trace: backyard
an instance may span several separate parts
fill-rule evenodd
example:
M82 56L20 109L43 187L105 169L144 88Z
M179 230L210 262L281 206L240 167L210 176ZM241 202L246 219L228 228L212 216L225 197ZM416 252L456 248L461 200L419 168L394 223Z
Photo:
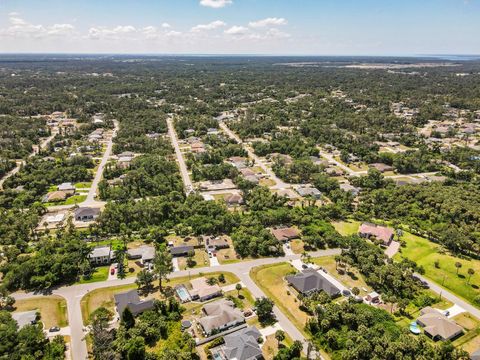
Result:
M337 222L332 222L332 224L335 228L342 236L346 236L355 234L357 233L360 226L360 222L351 220L347 221Z

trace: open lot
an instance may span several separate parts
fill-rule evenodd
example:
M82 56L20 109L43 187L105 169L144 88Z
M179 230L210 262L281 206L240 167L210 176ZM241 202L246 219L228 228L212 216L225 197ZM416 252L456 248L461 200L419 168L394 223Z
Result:
M192 267L194 268L203 267L209 266L209 259L208 255L205 250L201 249L196 249L194 250L195 256L194 254L193 260L196 264ZM184 270L188 268L187 263L187 258L185 257L178 257L178 262L180 270Z
M81 279L74 284L83 284L101 281L104 281L108 279L109 266L99 266L101 267L96 267L91 277L87 278L81 277Z
M15 301L15 311L21 312L25 311L38 310L41 315L41 320L44 324L45 328L49 328L55 326L64 327L68 325L66 301L62 297L56 296L45 296L45 297L20 300Z
M480 261L477 260L463 259L453 256L444 251L440 246L424 238L405 232L401 239L406 242L406 247L401 247L400 252L396 255L396 259L400 259L404 257L414 261L425 269L425 276L476 306L473 300L475 297L480 295ZM467 272L469 268L473 269L475 273L470 280ZM459 270L457 276L457 269L454 264L458 262L463 266ZM434 266L436 261L438 261L438 267Z
M360 224L360 222L352 220L347 221L337 222L332 222L332 224L335 228L342 236L346 236L356 234L358 231Z
M305 326L309 316L298 308L300 304L293 289L288 286L284 278L288 274L296 272L295 268L289 263L278 263L280 264L260 266L253 269L250 273L251 277L259 287L263 290L267 297L273 300L278 307L301 332L306 336Z

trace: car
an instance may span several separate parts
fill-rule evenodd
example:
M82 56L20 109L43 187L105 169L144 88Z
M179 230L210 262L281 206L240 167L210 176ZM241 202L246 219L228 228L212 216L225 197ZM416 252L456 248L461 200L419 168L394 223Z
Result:
M111 268L110 273L112 275L116 274L115 273L115 268Z
M344 289L343 291L342 289L342 295L346 297L350 297L352 295L350 291L348 289Z
M59 332L60 330L61 329L57 326L54 326L50 328L49 331L50 332Z
M306 264L302 264L302 268L305 269L309 268L308 267Z

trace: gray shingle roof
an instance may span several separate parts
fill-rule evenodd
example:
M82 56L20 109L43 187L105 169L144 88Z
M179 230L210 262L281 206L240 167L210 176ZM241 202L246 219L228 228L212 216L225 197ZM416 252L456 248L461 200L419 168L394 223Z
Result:
M323 290L324 291L331 296L339 295L340 291L335 285L329 282L327 278L323 277L319 272L313 269L307 269L302 272L295 275L291 275L286 277L286 279L295 289L301 293L306 293Z
M262 352L258 343L258 340L261 336L260 332L254 327L248 327L228 335L224 336L225 346L225 354L228 359L247 360L251 360L261 358Z
M126 307L128 307L134 316L145 311L153 308L154 304L153 300L141 301L137 291L135 290L131 290L123 293L115 294L114 297L115 305L120 316L121 316Z

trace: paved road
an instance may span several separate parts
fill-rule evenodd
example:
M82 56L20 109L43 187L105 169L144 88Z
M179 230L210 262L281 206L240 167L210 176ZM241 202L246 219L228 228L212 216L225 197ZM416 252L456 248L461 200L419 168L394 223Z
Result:
M361 175L362 174L367 174L367 171L359 171L357 172L351 169L347 166L335 159L333 155L321 150L319 150L321 156L325 158L330 162L332 162L338 167L345 171L348 175L357 177Z
M275 181L276 185L270 188L275 189L286 189L291 187L290 185L284 182L276 176L276 174L267 166L265 164L254 152L252 148L247 144L246 144L231 130L228 127L223 121L219 121L219 126L229 137L235 140L238 144L242 144L244 148L247 152L250 158L254 160L256 165L257 165L267 174L268 174L271 179Z
M82 206L99 206L99 202L96 201L95 198L97 191L99 182L101 181L103 175L104 169L111 155L113 147L113 140L118 130L119 126L118 121L114 119L114 129L112 135L107 144L107 147L103 155L99 166L96 173L88 194L84 202L81 203Z
M173 146L175 151L181 174L187 196L193 189L193 185L189 176L187 167L183 157L183 155L180 149L176 132L174 128L172 117L167 119L168 131L169 135Z
M480 310L447 290L431 280L419 274L414 274L429 284L431 290L457 305L469 312L476 317L480 319Z
M38 153L40 148L41 150L45 149L46 147L58 133L58 128L57 127L53 128L50 136L42 141L39 145L40 146L35 147L28 157L32 157ZM20 170L21 166L25 164L25 160L17 160L16 163L16 167L9 172L1 179L0 180L0 189L3 189L3 185L6 180L16 174Z
M67 310L71 336L71 343L72 355L74 360L83 360L88 358L87 348L84 339L83 323L80 302L83 297L89 292L93 290L108 287L131 284L135 282L135 277L85 284L66 286L53 290L51 294L62 296L67 301ZM231 272L238 276L241 281L252 293L256 297L266 296L251 279L249 275L251 269L257 266L276 263L293 260L302 258L300 254L296 254L277 258L265 258L231 264L192 269L188 270L178 271L171 274L170 278L184 277L201 273L208 273L220 271ZM281 327L289 333L293 340L299 340L306 344L306 340L300 332L276 306L274 310ZM340 254L340 249L330 249L310 253L314 257L328 256ZM43 294L25 293L16 293L12 295L17 299L24 299L44 296Z

